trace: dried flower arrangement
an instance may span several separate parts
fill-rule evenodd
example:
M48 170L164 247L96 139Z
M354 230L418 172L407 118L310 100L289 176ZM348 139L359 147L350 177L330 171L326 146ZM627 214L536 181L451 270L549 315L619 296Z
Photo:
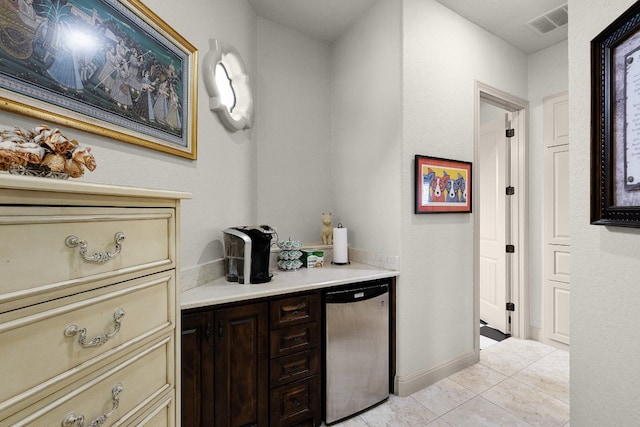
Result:
M92 172L96 167L96 163L90 147L83 147L75 140L70 140L61 133L59 129L52 129L45 125L42 125L27 131L17 127L0 132L0 170L21 174L38 176L69 177L77 178L83 175L85 168Z

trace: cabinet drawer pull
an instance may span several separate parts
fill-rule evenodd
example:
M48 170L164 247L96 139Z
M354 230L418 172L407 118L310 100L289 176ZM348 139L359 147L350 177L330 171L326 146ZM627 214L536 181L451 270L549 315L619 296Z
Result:
M86 328L81 328L76 325L69 325L64 331L64 335L68 337L72 337L79 333L78 342L85 348L101 346L116 335L119 331L121 327L121 320L125 313L124 308L119 308L115 310L113 317L115 322L113 331L99 335L87 341L87 332Z
M286 314L290 314L297 315L302 312L302 310L306 308L307 304L303 302L293 305L284 305L281 307L282 311Z
M116 257L120 252L122 247L121 244L126 237L123 232L118 232L114 235L115 249L113 252L98 252L91 255L87 254L88 243L85 241L78 238L77 236L71 235L66 238L65 243L68 247L73 248L80 245L79 252L83 259L90 262L100 263L104 263Z
M304 342L308 341L307 336L307 332L306 331L293 335L283 336L283 343L285 343L285 345L297 345Z
M88 427L98 427L103 425L119 406L119 394L123 391L124 387L121 383L117 383L112 390L112 407L110 411L97 417L89 423ZM84 415L77 415L72 412L65 416L61 423L63 427L85 427L85 419Z
M307 369L305 363L300 361L295 361L297 362L286 363L288 364L283 364L283 371L286 373L290 374L294 374L300 372L301 372Z

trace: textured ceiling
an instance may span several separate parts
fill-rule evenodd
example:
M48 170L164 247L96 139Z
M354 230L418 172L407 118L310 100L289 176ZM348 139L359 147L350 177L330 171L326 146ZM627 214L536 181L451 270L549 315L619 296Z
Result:
M526 22L566 3L566 0L436 0L436 1L513 45L525 54L530 54L567 39L567 25L544 35L539 35L527 26ZM393 1L391 0L249 0L256 13L267 20L280 24L325 42L330 43L344 33L346 29L377 1Z

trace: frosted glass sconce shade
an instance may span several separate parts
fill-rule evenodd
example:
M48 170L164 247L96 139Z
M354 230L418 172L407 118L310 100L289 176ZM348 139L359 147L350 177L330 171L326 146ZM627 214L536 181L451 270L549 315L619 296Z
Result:
M203 62L203 78L209 97L209 108L218 114L219 119L228 130L235 131L251 128L253 108L253 102L249 79L243 62L237 50L231 46L214 39L209 39L210 50L205 55Z

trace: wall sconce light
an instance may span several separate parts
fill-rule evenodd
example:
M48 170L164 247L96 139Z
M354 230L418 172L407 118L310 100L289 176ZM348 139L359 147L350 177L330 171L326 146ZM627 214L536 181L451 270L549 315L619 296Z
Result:
M203 78L209 97L209 109L217 113L220 120L227 129L233 132L250 128L252 123L253 102L249 79L243 62L237 50L232 46L214 39L209 39L209 45L210 49L203 58Z

